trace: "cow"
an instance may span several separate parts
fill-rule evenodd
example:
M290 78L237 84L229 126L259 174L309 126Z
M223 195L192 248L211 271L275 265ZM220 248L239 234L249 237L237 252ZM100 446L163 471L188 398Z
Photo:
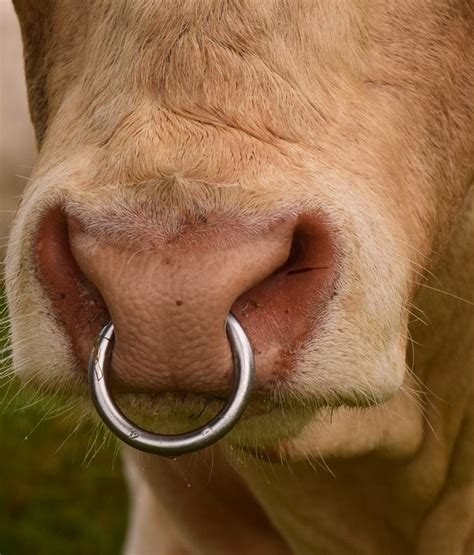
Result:
M20 61L22 53L20 32L13 8L9 2L0 2L0 70L2 82L2 90L0 96L0 120L1 124L0 143L0 208L1 212L0 221L0 257L3 261L8 231L17 203L17 198L21 193L34 163L35 147L34 133L27 111L26 89Z
M474 325L474 6L471 0L395 1L227 0L14 0L22 31L30 110L39 148L39 159L15 219L7 253L6 278L16 373L40 389L74 395L82 411L96 417L89 395L86 365L100 329L110 319L116 328L111 370L116 398L125 413L157 432L174 433L196 427L219 411L233 381L233 363L224 325L229 312L242 324L255 354L256 373L251 402L236 427L214 446L172 460L124 446L124 461L133 501L125 550L127 554L339 554L343 553L440 555L472 553L474 546L473 413Z

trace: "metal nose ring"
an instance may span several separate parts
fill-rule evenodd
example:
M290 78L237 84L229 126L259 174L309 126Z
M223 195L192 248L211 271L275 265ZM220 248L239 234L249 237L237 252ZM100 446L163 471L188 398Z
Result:
M196 451L209 446L227 434L240 418L249 400L255 373L255 365L253 353L250 343L241 325L233 315L229 314L226 320L226 330L233 356L235 380L229 399L223 409L205 425L193 431L172 435L154 433L137 426L124 415L115 402L110 391L110 365L114 344L114 329L112 321L105 325L99 335L89 361L89 382L92 399L98 413L109 429L124 442L135 448L143 451L168 457L172 457Z

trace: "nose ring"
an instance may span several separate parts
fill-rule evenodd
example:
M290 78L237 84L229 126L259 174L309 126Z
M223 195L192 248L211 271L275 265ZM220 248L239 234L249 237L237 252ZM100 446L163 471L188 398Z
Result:
M173 435L155 433L144 429L135 424L124 415L115 402L110 392L110 366L114 344L114 328L112 322L107 323L99 334L89 361L89 383L92 400L99 415L108 428L123 441L133 447L143 451L168 457L172 457L196 451L209 446L219 440L233 428L243 413L250 398L255 371L254 355L247 335L234 315L228 314L226 321L226 331L233 355L234 369L234 384L228 400L223 409L205 425L192 431Z

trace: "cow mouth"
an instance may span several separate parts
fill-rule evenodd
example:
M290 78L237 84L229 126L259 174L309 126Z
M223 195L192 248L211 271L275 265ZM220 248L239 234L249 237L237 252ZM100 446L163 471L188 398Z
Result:
M291 390L292 372L300 350L324 316L328 302L334 294L336 282L334 268L315 262L307 248L308 225L302 217L299 231L295 233L287 259L266 280L247 291L236 299L231 310L241 323L251 341L256 359L257 369L265 364L268 357L268 337L272 337L278 351L277 356L271 355L272 367L263 378L258 375L254 392L254 408L247 411L249 416L267 413L274 404L266 402L277 392L280 396ZM111 319L109 310L100 291L85 275L74 257L70 243L71 221L64 207L55 207L44 216L38 229L35 252L37 277L49 301L52 315L69 340L71 348L77 362L77 373L86 384L87 364L93 344L104 324ZM121 394L174 395L177 401L194 398L205 404L211 411L220 406L227 397L229 382L219 385L213 390L199 390L189 391L169 386L165 387L135 385L114 375L114 387ZM227 376L232 377L232 368L227 368ZM278 296L273 295L275 290L281 292ZM318 294L311 296L312 290Z

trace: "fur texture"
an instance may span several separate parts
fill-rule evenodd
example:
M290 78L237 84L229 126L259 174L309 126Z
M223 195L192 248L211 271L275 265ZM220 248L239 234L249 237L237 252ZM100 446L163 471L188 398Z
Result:
M219 553L238 536L261 539L270 551L286 543L295 553L469 553L473 547L472 475L473 265L473 207L469 189L473 181L474 9L470 1L397 2L315 1L153 1L67 2L17 0L15 4L22 27L31 112L40 148L40 158L13 228L6 265L16 371L41 386L85 391L66 333L56 320L35 272L34 242L39 223L51 207L62 205L67 214L78 217L89 232L112 244L124 235L131 244L147 241L155 234L178 234L184 223L218 213L257 230L279 215L312 209L325 215L338 241L339 279L337 294L330 302L323 329L303 346L289 388L295 399L312 398L311 413L292 427L283 409L245 423L230 439L257 451L271 437L272 448L288 464L279 465L226 450L227 457L218 457L221 471L237 467L236 488L244 488L268 516L259 537L243 503L240 529L226 528L229 516L210 503L190 514L185 508L195 500L184 487L176 470L164 481L169 463L135 454L129 454L139 511L145 511L150 520L134 519L149 538L163 510L177 528L160 552ZM418 324L408 327L414 312L425 311L431 323L427 332ZM202 521L222 518L221 534L212 535ZM137 553L140 530L132 530L127 552ZM327 457L335 477L311 466ZM149 486L159 496L155 510L150 503ZM375 405L356 412L344 406L348 405ZM197 464L207 464L205 454L196 457ZM413 334L413 357L408 338ZM140 409L152 410L145 400Z

